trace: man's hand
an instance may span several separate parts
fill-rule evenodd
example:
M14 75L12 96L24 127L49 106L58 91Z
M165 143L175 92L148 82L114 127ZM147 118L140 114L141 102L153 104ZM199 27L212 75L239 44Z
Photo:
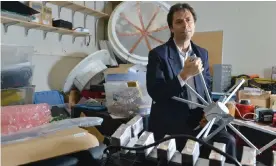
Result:
M196 57L197 58L194 58L188 57L186 61L185 62L184 67L181 72L180 75L181 78L185 81L191 77L198 75L198 74L204 70L203 67L201 59Z

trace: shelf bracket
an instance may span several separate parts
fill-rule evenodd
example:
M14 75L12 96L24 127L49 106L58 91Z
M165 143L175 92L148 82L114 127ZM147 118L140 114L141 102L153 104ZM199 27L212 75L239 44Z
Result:
M63 40L62 39L63 34L59 34L59 41Z
M85 14L84 17L84 28L86 28L86 21L88 14Z
M28 33L31 28L29 28L25 27L25 36L28 36Z
M44 30L43 33L43 39L46 39L48 31L49 32L53 32L57 29L53 29L51 30Z
M74 43L76 38L76 36L73 36L72 39L72 43Z
M48 31L43 31L43 38L45 41Z
M3 23L4 28L4 32L7 33L8 29L9 26L14 25L18 23L16 20L15 22Z
M63 6L58 6L58 16L59 20L60 18L61 13L60 15L61 11L61 10Z
M74 27L74 16L76 11L72 10L72 24Z
M97 37L97 27L99 19L100 18L94 18L96 19L95 23L94 32L95 30L94 36L94 40L96 48L98 46Z
M85 14L84 17L84 28L86 28L86 21L88 14ZM84 40L84 44L86 45L87 44L86 37L85 35Z

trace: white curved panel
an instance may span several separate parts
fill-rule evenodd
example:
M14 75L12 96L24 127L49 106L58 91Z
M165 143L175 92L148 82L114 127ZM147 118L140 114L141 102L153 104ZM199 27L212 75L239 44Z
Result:
M128 2L123 2L119 5L116 8L111 15L108 25L108 37L111 44L117 56L124 61L127 61L131 63L138 64L146 65L148 61L148 52L152 49L164 43L169 39L170 35L170 31L167 25L167 14L171 6L164 2L159 1L153 2L144 1L142 2L130 1Z
M95 53L89 55L85 58L78 64L73 68L67 77L65 81L63 89L64 93L66 93L70 91L74 83L74 80L79 73L88 65L94 61L98 59L94 57L101 57L109 56L109 52L106 50L101 50L94 52Z
M88 64L88 65L81 69L81 71L79 72L74 80L74 85L79 89L77 90L82 91L86 86L90 81L92 83L90 84L96 85L103 81L104 79L104 73L103 73L106 68L107 70L107 68L103 63L101 60L97 60Z

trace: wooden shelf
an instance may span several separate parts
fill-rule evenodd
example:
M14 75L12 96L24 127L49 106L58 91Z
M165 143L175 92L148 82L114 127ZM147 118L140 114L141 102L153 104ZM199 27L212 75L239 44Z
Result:
M109 1L115 6L116 6L122 2L124 1Z
M100 18L108 18L109 16L108 14L98 11L92 9L82 5L77 4L73 2L67 1L47 1L47 3L49 3L57 5L57 6L67 8L72 10L73 11L77 11L82 13L86 15L89 15L94 16Z
M39 24L34 22L30 22L13 18L12 18L1 16L1 22L4 26L5 30L5 32L7 32L8 26L15 25L20 26L25 28L25 32L27 36L28 34L28 30L30 29L34 29L43 30L44 32L44 38L45 38L47 33L50 32L55 32L60 34L60 40L62 35L70 35L74 37L73 42L75 39L75 37L82 37L89 36L89 33L80 32L76 32L72 30L61 28L51 26L47 25Z

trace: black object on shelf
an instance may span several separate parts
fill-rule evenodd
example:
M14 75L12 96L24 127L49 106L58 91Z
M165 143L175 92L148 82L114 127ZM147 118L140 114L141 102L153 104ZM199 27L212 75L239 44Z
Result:
M5 10L8 11L13 12L27 16L39 13L39 12L30 7L19 1L1 1L1 10Z
M72 30L73 26L74 25L70 22L60 19L58 20L54 20L52 21L52 25L55 27L63 28L67 29Z
M105 92L104 85L90 85L90 91L97 92Z

